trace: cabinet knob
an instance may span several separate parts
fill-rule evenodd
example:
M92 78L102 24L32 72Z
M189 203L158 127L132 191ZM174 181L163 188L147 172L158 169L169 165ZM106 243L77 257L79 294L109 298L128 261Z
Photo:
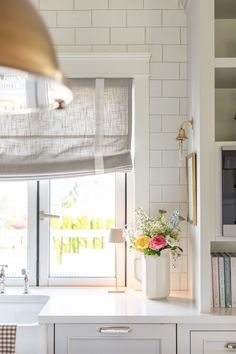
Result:
M236 343L227 343L225 346L225 348L233 350L231 349L235 349L236 351Z
M131 328L129 327L118 327L104 326L106 327L101 327L99 330L100 333L105 334L126 334L130 332L131 332Z

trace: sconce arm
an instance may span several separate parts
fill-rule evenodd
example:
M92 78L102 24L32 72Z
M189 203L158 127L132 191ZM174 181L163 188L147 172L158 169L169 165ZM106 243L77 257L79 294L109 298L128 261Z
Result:
M192 128L193 130L193 118L186 120L181 123L180 129L184 129L183 128L185 124L189 124Z

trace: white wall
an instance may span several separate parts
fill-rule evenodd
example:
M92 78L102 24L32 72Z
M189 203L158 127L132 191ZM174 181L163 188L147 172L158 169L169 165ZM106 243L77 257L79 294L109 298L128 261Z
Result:
M153 216L160 207L171 211L179 208L182 214L186 215L185 169L183 163L179 167L177 157L177 143L175 139L179 125L186 115L186 71L186 16L178 0L31 0L40 11L49 29L58 52L151 52L150 77L150 211ZM181 245L184 250L184 255L172 272L171 279L172 289L185 290L188 286L187 258L188 250L187 226L185 223L181 239Z

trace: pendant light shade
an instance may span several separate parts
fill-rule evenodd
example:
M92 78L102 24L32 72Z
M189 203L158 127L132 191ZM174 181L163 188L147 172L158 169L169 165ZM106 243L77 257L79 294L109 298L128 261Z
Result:
M59 68L52 42L45 25L33 5L26 0L0 0L0 113L17 113L31 111L40 108L61 108L62 102L68 104L72 99L72 95L71 90L67 87L65 78Z

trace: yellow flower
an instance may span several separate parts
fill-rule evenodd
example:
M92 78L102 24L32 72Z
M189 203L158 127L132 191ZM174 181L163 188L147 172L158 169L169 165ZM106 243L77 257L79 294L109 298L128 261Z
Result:
M145 235L142 236L136 239L135 244L135 246L138 248L136 249L142 250L147 249L149 246L150 241L150 237L149 237Z

